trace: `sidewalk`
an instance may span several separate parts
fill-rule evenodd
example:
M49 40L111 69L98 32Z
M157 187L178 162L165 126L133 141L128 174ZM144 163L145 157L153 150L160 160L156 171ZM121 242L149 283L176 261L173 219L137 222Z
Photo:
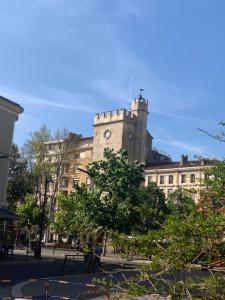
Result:
M14 250L14 254L12 260L9 256L9 258L1 258L0 261L0 266L9 265L17 265L38 264L44 264L49 263L54 261L54 256L45 256L43 255L41 259L38 259L34 257L33 253L29 253L29 254L26 260L26 256L27 256L26 250Z

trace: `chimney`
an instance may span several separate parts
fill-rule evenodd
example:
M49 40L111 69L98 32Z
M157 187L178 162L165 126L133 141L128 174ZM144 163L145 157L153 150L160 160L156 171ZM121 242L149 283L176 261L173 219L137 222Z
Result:
M183 164L188 162L188 155L183 155L182 153L181 158L180 162L182 166Z

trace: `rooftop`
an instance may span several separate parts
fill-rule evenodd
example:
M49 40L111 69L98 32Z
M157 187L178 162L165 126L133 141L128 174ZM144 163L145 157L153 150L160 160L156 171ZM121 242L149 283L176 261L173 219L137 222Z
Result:
M0 106L2 106L7 109L8 109L17 114L21 114L24 110L22 106L19 105L19 104L12 101L0 95Z
M162 163L155 165L147 165L145 169L147 170L162 169L182 168L193 167L202 166L204 165L203 161L199 160L192 160L185 162L181 163L180 161L168 162L164 164Z

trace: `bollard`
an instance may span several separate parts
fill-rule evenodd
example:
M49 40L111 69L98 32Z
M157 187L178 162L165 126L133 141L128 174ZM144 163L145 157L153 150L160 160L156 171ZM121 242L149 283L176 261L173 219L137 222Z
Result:
M29 251L27 247L26 254L26 262L28 259L28 255Z
M45 282L45 299L48 300L49 296L49 284L46 280Z

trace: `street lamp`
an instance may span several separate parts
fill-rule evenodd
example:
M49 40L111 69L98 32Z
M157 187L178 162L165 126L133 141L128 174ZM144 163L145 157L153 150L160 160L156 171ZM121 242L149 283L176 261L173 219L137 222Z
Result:
M41 250L42 242L44 227L44 226L45 208L47 200L47 193L48 185L51 181L52 183L52 179L46 177L45 182L44 197L43 201L41 217L40 224L40 229L38 242L35 248L34 256L39 259L41 259Z

